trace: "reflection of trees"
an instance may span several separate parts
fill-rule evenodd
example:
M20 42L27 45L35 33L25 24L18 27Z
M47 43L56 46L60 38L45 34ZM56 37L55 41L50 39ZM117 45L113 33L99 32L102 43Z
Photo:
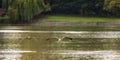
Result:
M119 45L119 41L120 43L119 38L101 38L99 37L104 37L104 34L101 35L101 33L96 33L92 32L94 33L90 32L92 33L87 34L89 33L86 34L82 33L77 37L73 37L73 40L62 40L61 42L54 44L55 48L58 50L112 50L110 49L116 50L117 49L118 51L119 47L118 49ZM64 36L64 34L61 34L61 36ZM105 37L110 37L108 36L107 36ZM56 34L55 36L57 36ZM67 34L66 36L68 36Z
M4 42L3 41L3 34L4 33L0 32L0 43Z
M50 33L26 33L23 35L30 36L34 39L29 40L27 39L23 39L22 44L21 42L22 48L22 49L27 50L37 51L37 53L33 54L35 53L31 54L33 53L27 54L23 54L23 58L22 56L21 60L52 60L55 58L51 56L53 55L47 54L42 54L46 52L49 53L54 50L53 46L51 46L54 42L54 40L50 40L48 41L45 39L53 37L52 36L52 34Z
M47 41L46 39L49 38L56 36L60 37L63 36L72 36L71 34L69 35L62 33L63 34L59 33L61 34L51 33L3 33L1 34L0 32L0 41L3 41L1 42L0 43L2 45L2 49L12 49L17 50L15 49L21 50L25 50L36 51L38 52L34 54L34 53L27 54L25 53L22 54L21 60L37 60L41 59L46 60L55 60L59 59L60 60L64 60L64 57L60 56L62 55L59 55L55 54L57 55L47 54L43 54L43 52L51 53L57 50L76 50L74 51L79 50L109 50L113 49L118 50L119 48L119 44L120 46L119 42L120 42L118 38L92 38L93 37L95 36L90 36L92 35L96 34L96 33L92 34L94 33L92 32L88 34L88 37L89 35L91 38L85 37L87 38L81 38L80 35L77 37L73 38L73 40L68 40L66 39L62 41L58 42L55 39ZM19 43L20 38L24 37L26 36L30 36L34 39L21 39L23 40ZM94 60L94 58L89 56L86 59L88 58L90 60ZM73 58L74 60L74 57L65 57L66 60L67 59L71 59ZM85 33L81 34L82 35L87 35L87 34L83 34ZM102 34L98 34L97 32L98 36ZM82 57L79 59L83 59ZM77 34L72 34L75 35ZM14 41L16 42L11 42ZM2 43L3 42L5 43Z
M14 43L11 42L14 41L15 41L13 36L13 38L10 36L15 35L17 38L18 34L17 36L18 33L14 34L16 33L4 33L6 32L2 33L2 35L0 32L0 52L3 54L0 54L0 55L4 57L2 57L3 59L4 60L17 60L15 59L20 60L21 55L22 54L16 51L21 51L19 47L21 45ZM10 38L10 39L9 40L9 38ZM4 52L1 52L2 51ZM14 53L15 52L17 53ZM0 56L0 58L1 58L1 57Z
M103 45L100 41L100 39L92 38L76 38L73 40L69 42L71 43L63 43L65 42L64 40L62 44L62 42L57 44L56 43L56 48L60 50L98 50L103 49L103 46L101 45Z
M3 33L0 32L0 50L5 48L4 47L4 45L3 47L4 43L3 38Z
M103 44L104 49L113 50L119 50L120 49L119 46L119 44L120 46L119 41L120 43L119 38L110 38L108 39L104 39L101 41L105 44Z

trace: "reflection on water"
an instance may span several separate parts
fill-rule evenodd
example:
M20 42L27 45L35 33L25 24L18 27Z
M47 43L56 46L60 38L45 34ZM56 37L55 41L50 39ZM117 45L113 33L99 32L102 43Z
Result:
M31 30L0 30L0 60L120 60L120 47L119 49L120 43L120 32L118 31L53 31ZM65 37L69 37L73 39L63 39L60 41L57 40L56 37L60 38ZM31 38L26 38L28 36ZM18 27L17 29L19 29Z
M110 50L102 51L79 51L65 50L58 50L60 51L56 51L53 53L50 54L55 54L56 56L56 54L60 55L64 58L68 58L69 57L74 59L75 60L85 59L92 60L92 59L95 60L114 60L118 59L116 60L120 59L118 53L119 52L113 51L108 51ZM48 52L48 54L49 54L49 53Z
M17 34L17 33L26 33L24 32L31 33L52 33L50 34L54 33L54 36L58 35L56 36L60 35L61 37L61 35L66 36L78 37L83 38L92 38L90 37L95 38L120 38L120 32L118 31L115 32L111 31L100 31L96 32L90 31L36 31L22 30L0 30L0 32L4 32L8 34L7 35L5 34L4 33L5 36L3 37L8 38L6 37L13 38L14 36L14 39L22 36L20 36L22 34ZM13 34L11 36L11 33L16 33L16 34ZM10 32L10 36L9 34ZM17 36L15 35L19 35Z
M21 56L22 57L21 53L27 53L36 52L34 51L27 51L17 50L13 49L15 50L1 50L0 53L0 59L3 60L20 60Z
M19 42L18 39L19 38L23 37L21 36L23 35L16 32L16 33L3 32L5 33L1 32L0 35L1 36L0 41L0 60L20 60L22 56L22 53L35 53L35 51L33 51L21 50L20 47L21 45L19 43L15 43L15 41Z

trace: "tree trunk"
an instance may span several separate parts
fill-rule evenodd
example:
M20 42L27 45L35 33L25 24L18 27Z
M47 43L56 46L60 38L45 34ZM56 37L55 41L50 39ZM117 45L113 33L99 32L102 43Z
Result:
M84 13L84 9L82 8L81 7L80 12L80 13L82 17Z

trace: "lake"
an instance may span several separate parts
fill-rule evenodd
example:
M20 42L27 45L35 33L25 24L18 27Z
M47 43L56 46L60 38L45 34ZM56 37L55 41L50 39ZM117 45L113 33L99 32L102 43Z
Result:
M110 26L72 26L73 27L67 26L46 26L0 26L0 60L120 60L120 27Z

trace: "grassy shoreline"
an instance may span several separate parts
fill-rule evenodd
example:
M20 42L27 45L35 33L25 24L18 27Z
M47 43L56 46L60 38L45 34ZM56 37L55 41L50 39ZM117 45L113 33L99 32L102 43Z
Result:
M114 21L120 21L120 18L116 18L108 17L84 17L72 16L68 16L64 15L66 16L62 15L49 15L44 18L37 20L40 22L42 21L40 20L45 21L59 21L57 22L61 21L65 21L68 22L66 21L71 22L107 22L111 21L109 22Z

